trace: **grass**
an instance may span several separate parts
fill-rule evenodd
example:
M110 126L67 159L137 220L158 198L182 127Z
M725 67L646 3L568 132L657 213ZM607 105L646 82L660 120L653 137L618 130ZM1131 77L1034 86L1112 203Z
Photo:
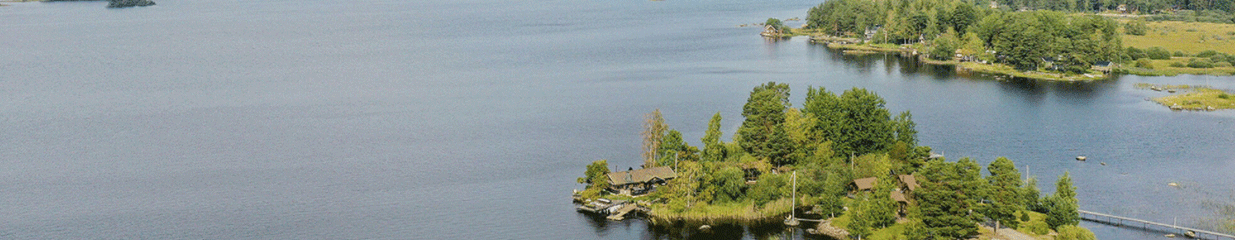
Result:
M1119 70L1131 74L1150 76L1173 76L1182 74L1203 75L1214 75L1218 76L1235 75L1235 67L1194 68L1186 67L1186 65L1194 57L1172 57L1171 59L1163 60L1151 60L1154 69L1149 69L1130 67L1124 67ZM1174 67L1170 65L1178 63L1183 65L1184 63L1185 67Z
M751 201L717 204L704 204L696 205L683 212L676 212L669 210L665 204L652 205L649 216L653 223L685 222L703 224L734 223L768 223L782 220L792 208L790 199L785 198L768 203L761 207L755 207Z
M960 70L1007 76L1045 80L1062 81L1089 81L1106 79L1106 75L1100 73L1092 72L1087 76L1083 74L1071 74L1043 72L1026 72L1018 70L1010 66L1001 64L984 64L972 62L962 62L956 67Z
M1212 50L1229 54L1235 54L1235 35L1229 34L1235 31L1235 24L1227 24L1196 22L1164 21L1160 22L1147 22L1148 31L1146 35L1140 36L1125 34L1122 39L1125 47L1134 47L1142 49L1147 49L1151 47L1161 47L1171 52L1180 51L1192 54L1207 50Z
M1038 235L1032 232L1029 228L1029 223L1034 222L1045 221L1046 216L1045 214L1031 211L1020 211L1023 212L1027 212L1030 218L1030 222L1021 222L1016 231L1023 233L1027 235L1032 236L1038 239L1052 239L1052 237L1048 235ZM1016 215L1020 216L1019 211Z

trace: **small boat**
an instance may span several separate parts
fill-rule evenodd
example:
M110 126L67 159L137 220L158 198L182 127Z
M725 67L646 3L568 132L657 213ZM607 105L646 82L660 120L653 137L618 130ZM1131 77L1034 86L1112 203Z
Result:
M1193 231L1189 230L1183 235L1189 238L1197 238L1197 234Z
M1087 157L1085 156L1077 156L1076 159L1078 161L1086 161L1087 159Z

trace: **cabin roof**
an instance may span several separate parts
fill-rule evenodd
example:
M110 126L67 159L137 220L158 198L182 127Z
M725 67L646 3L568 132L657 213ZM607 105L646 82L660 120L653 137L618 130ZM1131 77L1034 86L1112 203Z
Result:
M914 175L898 175L898 179L905 184L907 188L911 191L915 191L918 186L918 184Z
M676 173L669 167L655 167L651 168L647 168L627 171L609 173L607 176L612 185L621 185L635 183L642 183L650 181L657 178L665 180L671 179L677 177Z
M900 192L896 191L892 191L890 194L890 198L895 201L898 202L903 202L908 203L908 201L904 194Z
M856 186L858 191L872 189L875 184L877 180L875 177L868 177L870 178L865 178L857 179L853 180L853 182Z

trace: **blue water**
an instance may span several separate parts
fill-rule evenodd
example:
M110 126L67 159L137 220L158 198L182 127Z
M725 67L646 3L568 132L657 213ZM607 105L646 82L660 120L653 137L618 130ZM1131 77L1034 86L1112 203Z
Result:
M1214 223L1217 206L1234 204L1235 112L1174 112L1144 99L1165 94L1133 88L1136 83L1197 84L1235 90L1232 76L1124 77L1112 81L1077 83L996 80L980 76L958 76L949 69L921 65L890 56L847 57L799 38L771 42L756 35L762 29L736 26L777 18L801 17L819 1L460 1L163 1L152 7L107 10L104 2L10 3L0 13L0 167L0 238L26 239L137 238L170 239L300 238L497 239L630 239L671 237L637 219L615 222L599 221L575 212L567 197L589 161L606 158L615 169L639 165L641 115L660 108L669 125L697 145L711 115L720 111L727 139L741 122L740 109L753 86L769 81L790 83L794 105L800 106L808 85L839 92L854 87L872 89L886 99L892 111L912 110L921 141L952 158L971 157L985 163L1006 155L1041 180L1043 193L1053 192L1054 178L1068 170L1079 189L1082 209L1196 226ZM1150 238L1161 235L1082 222L1103 239ZM759 238L768 233L737 231L726 237ZM1089 162L1072 161L1077 154L1089 156Z

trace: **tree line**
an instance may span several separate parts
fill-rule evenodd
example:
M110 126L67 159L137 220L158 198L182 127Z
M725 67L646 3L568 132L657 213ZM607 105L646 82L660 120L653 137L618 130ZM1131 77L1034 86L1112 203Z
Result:
M904 44L919 43L930 47L929 57L947 61L957 53L987 62L1008 64L1022 70L1049 70L1083 72L1096 62L1117 62L1123 59L1123 48L1118 29L1122 26L1116 21L1094 15L1067 14L1055 11L1007 11L976 5L972 2L943 0L831 0L809 9L806 29L817 29L836 36L869 37L869 41L876 43Z

